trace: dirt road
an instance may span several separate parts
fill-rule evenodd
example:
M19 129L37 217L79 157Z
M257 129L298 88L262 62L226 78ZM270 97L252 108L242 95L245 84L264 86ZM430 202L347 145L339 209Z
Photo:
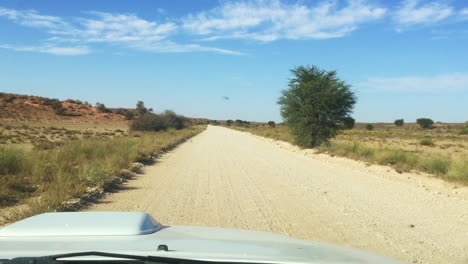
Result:
M307 150L300 150L285 143L276 142L226 128L209 126L207 130L158 160L156 164L146 167L144 174L126 184L126 190L110 195L101 203L94 206L89 210L146 211L165 225L199 225L241 228L276 232L302 239L322 241L354 247L389 256L411 263L468 263L468 194L467 189L415 174L399 174L384 166L367 166L362 163L346 159L314 154Z

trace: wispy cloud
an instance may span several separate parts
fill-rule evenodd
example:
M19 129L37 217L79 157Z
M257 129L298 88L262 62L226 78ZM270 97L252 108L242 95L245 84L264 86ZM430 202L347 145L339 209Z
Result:
M202 46L198 44L188 44L178 43L168 38L178 31L178 27L174 22L161 23L145 20L133 14L115 14L95 11L87 12L88 17L81 17L66 21L58 17L40 15L35 10L28 10L24 11L1 8L0 15L20 25L30 27L45 29L50 36L46 41L46 45L37 47L26 46L3 45L0 47L20 51L42 52L58 55L80 55L90 53L91 49L87 46L94 43L113 44L142 51L155 52L210 52L234 55L240 55L243 53L235 51L219 48ZM68 47L72 45L77 47Z
M4 8L0 7L0 17L5 17L19 24L24 26L40 28L44 28L48 29L52 31L57 29L61 29L69 27L69 24L59 17L54 16L40 15L37 11L33 10L17 10Z
M208 52L242 56L242 52L217 47L205 46L206 42L221 39L248 39L263 42L269 42L281 39L324 39L345 37L365 24L383 20L387 17L392 21L399 31L417 25L434 25L440 22L453 21L462 21L468 18L468 8L456 9L444 0L402 0L396 9L379 6L374 0L319 0L315 1L257 0L242 0L240 1L222 1L216 6L210 9L176 18L167 17L165 9L157 9L154 13L155 20L145 19L135 14L121 13L110 13L94 11L85 12L79 17L61 17L41 14L34 10L17 10L0 7L0 18L7 19L19 25L40 30L48 34L48 38L37 40L39 47L31 44L16 46L3 43L2 47L22 51L34 51L62 55L77 55L90 53L99 44L111 47L120 47L149 52Z
M355 86L358 88L369 90L403 92L452 92L464 90L468 90L468 73L450 73L448 74L442 74L429 77L413 76L386 78L370 78L365 82L360 83Z
M395 22L400 25L405 26L417 25L424 24L433 24L441 21L446 19L454 13L454 8L450 6L444 2L440 1L432 1L423 3L422 1L418 0L404 0L401 5L399 9L395 11L394 18Z
M183 28L195 34L204 36L204 40L229 39L237 38L252 39L262 41L273 41L279 39L321 39L341 37L357 29L360 24L382 18L386 12L385 8L374 6L362 0L348 0L344 6L340 6L337 1L323 1L313 6L308 6L301 4L292 4L284 3L278 0L255 0L257 1L226 2L210 10L189 15L183 18Z
M16 51L35 52L52 54L57 55L72 56L89 54L92 51L87 47L83 46L71 47L61 47L48 45L40 46L22 46L4 45L0 45L0 48L4 49L8 49Z

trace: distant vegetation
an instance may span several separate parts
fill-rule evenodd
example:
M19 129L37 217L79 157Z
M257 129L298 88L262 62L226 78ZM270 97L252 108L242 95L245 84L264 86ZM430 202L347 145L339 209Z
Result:
M160 114L152 113L152 109L147 109L142 101L137 102L137 108L138 117L132 121L130 125L130 129L134 131L157 131L166 130L170 128L179 130L184 128L188 126L189 120L182 116L176 114L174 111L168 110Z
M335 137L341 127L340 124L350 115L356 100L355 96L350 89L350 86L338 78L336 71L328 71L322 70L315 66L300 66L291 70L293 76L289 83L289 88L283 91L281 96L278 100L284 122L290 129L291 133L294 138L294 143L303 147L315 147L328 143L331 138Z
M421 128L427 129L432 128L432 127L434 123L435 122L431 119L427 118L420 118L415 121L420 125Z
M374 128L375 127L371 124L367 124L366 127L367 130L373 130Z
M404 119L398 119L394 121L394 124L399 127L403 126L404 124Z
M96 104L96 108L99 112L104 113L109 113L112 111L109 109L102 103L97 102Z
M325 152L331 155L338 155L377 164L392 166L399 172L416 170L433 174L447 180L461 182L468 185L468 137L459 131L468 131L468 125L452 124L435 124L432 129L421 129L419 124L412 123L399 126L392 124L373 124L357 123L353 129L343 131L327 145L323 145L316 149L320 152ZM294 143L295 139L287 126L279 125L272 127L265 123L261 125L254 125L250 127L232 127L238 130L245 131L265 137ZM366 128L372 124L372 131Z
M65 110L62 105L60 101L57 99L45 99L44 102L45 105L48 105L52 107L57 115L65 115Z

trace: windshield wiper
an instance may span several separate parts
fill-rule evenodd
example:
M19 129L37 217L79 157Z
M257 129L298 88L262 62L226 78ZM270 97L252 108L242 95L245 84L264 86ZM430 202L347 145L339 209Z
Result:
M15 258L8 260L0 260L0 264L57 264L73 262L108 262L109 260L65 260L60 259L68 258L81 257L94 256L114 258L116 259L111 261L139 261L147 263L161 263L165 264L188 263L207 263L202 261L197 261L185 259L180 259L164 257L132 255L113 253L93 251L87 252L81 252L61 254L47 256L37 257L21 257Z
M52 264L81 263L92 262L109 263L109 261L116 262L141 262L155 264L153 263L170 264L210 264L214 263L235 264L245 264L245 262L232 262L206 261L186 259L166 257L152 256L129 255L125 254L112 253L93 251L83 252L70 253L38 257L20 257L7 260L0 260L0 264ZM74 259L66 260L62 260L66 258L82 257L86 257L89 256L94 256L116 258L111 260L72 260Z

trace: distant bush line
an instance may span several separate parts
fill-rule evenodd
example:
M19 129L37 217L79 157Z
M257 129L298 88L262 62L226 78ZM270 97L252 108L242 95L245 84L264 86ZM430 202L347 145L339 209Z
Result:
M160 114L150 113L152 112L146 112L139 116L134 120L130 123L130 129L134 131L157 131L166 130L170 128L178 130L185 128L189 125L189 120L182 116L178 115L174 112L169 110L167 110Z

